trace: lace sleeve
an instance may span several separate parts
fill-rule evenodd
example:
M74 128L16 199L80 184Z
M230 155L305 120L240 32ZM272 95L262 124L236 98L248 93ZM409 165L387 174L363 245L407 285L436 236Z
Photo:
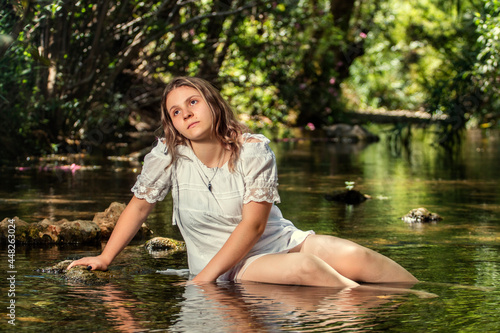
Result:
M163 200L170 190L171 186L171 168L169 166L171 160L171 156L166 151L166 147L160 140L150 153L145 156L144 163L141 173L137 178L137 180L131 190L137 198L144 199L150 203L154 203Z
M279 203L280 199L279 194L277 189L278 183L276 162L274 154L268 145L269 140L261 135L252 135L252 141L244 144L242 148L241 159L245 182L245 190L243 200L244 205L251 201L260 202Z

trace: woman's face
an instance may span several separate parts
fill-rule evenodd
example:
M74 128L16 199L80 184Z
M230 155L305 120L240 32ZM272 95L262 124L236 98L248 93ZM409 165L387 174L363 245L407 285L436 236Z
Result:
M193 142L211 140L214 138L213 133L213 118L211 110L203 98L197 90L193 88L185 86L181 86L171 91L168 95L166 101L166 106L168 114L172 121L173 125L178 132L187 139Z

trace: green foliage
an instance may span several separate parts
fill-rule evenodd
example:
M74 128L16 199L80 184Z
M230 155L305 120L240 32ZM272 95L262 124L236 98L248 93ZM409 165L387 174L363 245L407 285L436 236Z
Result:
M355 182L351 181L345 181L346 189L349 191L353 189L355 184Z
M470 118L483 123L489 114L485 110L498 108L497 93L499 41L498 1L472 0L455 2L450 6L436 0L425 0L415 4L397 0L342 1L332 0L296 0L282 1L260 0L187 1L85 0L29 0L4 2L0 7L0 119L9 128L0 138L3 146L12 147L12 142L22 141L28 150L5 149L3 155L16 156L25 153L91 149L90 147L118 137L126 128L130 112L158 119L159 99L165 82L175 75L197 75L215 82L248 125L255 129L276 131L286 135L290 126L312 124L317 127L342 120L346 102L352 108L420 109L449 115L449 121L443 124L444 141L456 136ZM67 142L88 142L70 150Z
M240 86L238 90L230 89L239 96L231 94L241 111L254 117L265 116L274 124L297 125L303 126L310 122L319 125L333 122L339 118L344 107L341 101L340 83L349 75L349 68L355 58L363 54L363 28L370 24L371 14L365 16L361 13L371 6L372 2L359 3L354 1L288 1L282 4L270 3L265 11L246 17L237 28L233 44L221 70L223 79L231 82L231 87ZM262 91L267 98L258 98ZM346 26L345 22L353 22Z
M498 108L493 98L487 98L488 89L495 86L494 82L498 76L498 35L498 1L460 1L451 7L441 2L433 0L420 1L416 4L397 0L390 0L382 3L375 17L373 26L366 38L366 55L357 59L356 63L351 67L351 77L343 86L350 108L426 110L434 115L446 115L447 119L442 122L440 143L444 145L452 145L460 140L460 133L471 119L482 122L487 110ZM474 15L478 8L484 8Z
M352 19L353 25L346 24L361 7L354 1L294 1L279 2L262 0L251 2L240 0L178 2L173 0L144 2L132 0L115 1L103 0L96 1L30 0L1 6L2 16L9 23L2 25L2 34L9 35L14 41L5 55L3 65L9 68L2 74L12 79L2 87L3 108L19 116L12 128L18 133L7 136L29 143L32 131L39 133L40 138L34 146L36 150L49 152L53 147L63 148L67 141L86 140L105 123L113 123L115 127L105 133L111 140L115 132L122 132L130 111L153 112L158 109L158 102L164 82L174 75L198 75L216 82L246 120L254 128L281 127L281 133L287 125L332 122L341 107L339 85L347 75L350 64L361 52L351 52L353 48L359 51L359 15Z
M356 63L351 67L351 76L344 87L359 99L351 99L351 108L371 108L375 109L384 108L390 110L402 109L417 110L425 105L429 97L429 90L433 87L440 76L445 77L450 75L455 68L449 59L468 42L458 29L459 25L454 16L438 7L440 3L432 0L421 1L417 4L396 0L383 2L380 9L375 16L374 22L366 39L366 55L357 59Z
M155 73L155 66L160 70L166 67L155 65L164 63L164 55L152 46L158 40L175 44L171 37L185 36L185 29L180 29L189 21L198 22L213 9L203 3L187 2L180 9L176 1L141 2L137 1L64 1L60 0L42 1L33 0L1 5L2 19L2 34L11 36L13 41L2 58L2 74L5 78L1 89L3 117L10 118L16 133L10 133L6 138L25 141L23 147L32 146L33 132L39 133L39 139L34 147L38 151L50 152L51 147L63 147L68 140L86 140L91 143L70 150L88 150L91 145L102 144L106 135L109 141L117 133L123 131L129 111L149 107L154 103L156 108L163 83ZM181 68L177 71L170 70L174 74L188 74L187 68ZM196 55L196 43L187 43L183 45L194 45L188 52ZM113 128L102 129L102 123L113 124ZM179 51L180 57L187 55ZM176 49L170 45L175 55ZM17 115L13 119L10 114Z
M2 42L0 49L2 51L0 59L0 121L3 125L3 134L0 138L0 143L3 148L0 155L15 155L20 146L16 139L20 137L24 137L29 138L28 147L32 147L35 151L39 146L39 141L43 139L34 130L40 122L27 106L32 97L32 90L35 85L35 79L32 70L35 65L32 55L36 53L34 49L28 49L19 44L15 44L13 38L8 34L15 26L16 20L16 16L12 8L0 7L0 34ZM24 39L24 35L20 34L19 39L22 43ZM26 90L24 87L30 87Z
M492 117L496 113L497 118L500 114L500 102L497 97L500 91L499 85L500 71L500 1L496 0L482 0L484 5L481 12L476 12L474 22L476 26L476 32L478 36L476 46L479 51L476 58L476 61L472 70L472 79L483 95L483 99L489 108L483 108L479 121L482 122L482 127L489 127L494 123Z
M500 75L500 64L499 60L500 48L500 1L483 0L484 6L481 13L477 12L475 14L476 17L474 21L476 25L476 31L479 36L477 42L480 51L477 57L477 61L475 65L474 74L485 79L482 85L485 91L495 90L498 91L498 88L496 80Z

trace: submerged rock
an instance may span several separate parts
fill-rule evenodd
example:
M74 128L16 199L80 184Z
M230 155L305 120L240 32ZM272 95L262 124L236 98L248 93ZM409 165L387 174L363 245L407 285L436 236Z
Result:
M81 283L89 285L100 285L108 283L110 281L111 273L108 271L92 271L82 266L73 267L65 273L65 277L66 281L73 283Z
M436 222L442 220L442 217L435 213L431 213L426 209L421 207L421 208L414 209L412 210L401 218L404 221L408 223L423 223Z
M358 204L359 204L371 198L369 195L362 194L362 193L356 190L348 190L343 192L331 195L328 194L324 196L326 200L339 202L351 205Z
M108 283L113 275L113 273L106 271L92 271L83 266L77 266L73 267L69 270L66 269L73 260L65 260L52 266L47 267L35 270L38 272L43 273L55 274L59 276L68 282L73 283L80 283L90 285L100 285Z
M133 260L128 259L126 263L114 263L109 271L91 270L84 266L75 266L68 270L66 269L74 260L65 260L48 267L41 268L34 270L41 273L51 274L70 283L74 283L92 285L101 285L109 282L114 279L124 278L139 274L150 273L154 273L158 269L153 269L141 259ZM172 254L175 252L185 250L185 242L163 237L156 237L144 243L144 247L153 257L162 258Z
M170 238L160 237L156 237L149 240L145 243L144 247L148 252L150 254L155 258L164 257L176 252L185 250L185 242L176 240Z
M47 219L34 223L28 223L17 217L11 218L5 218L0 224L0 245L8 242L9 233L15 232L15 239L16 243L27 244L83 244L96 243L109 238L119 217L125 208L125 204L114 202L103 212L97 213L92 221L86 220L79 220L71 221L64 219L55 222ZM151 230L144 223L135 237L137 239L145 238L151 234Z
M62 274L66 272L67 268L73 261L74 260L64 260L52 266L36 269L37 272L47 273L54 274Z

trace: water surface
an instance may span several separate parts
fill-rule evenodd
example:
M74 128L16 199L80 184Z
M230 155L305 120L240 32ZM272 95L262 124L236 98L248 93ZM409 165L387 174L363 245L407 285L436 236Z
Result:
M411 292L396 292L376 287L364 289L344 290L245 283L209 285L204 287L186 286L184 277L159 274L157 270L186 268L185 252L166 258L151 258L140 246L141 242L130 244L118 258L111 269L118 271L127 266L127 274L103 286L70 284L51 275L39 273L33 269L53 264L61 260L100 253L101 247L77 246L16 247L16 331L140 332L144 331L193 332L331 331L344 332L496 332L500 321L499 311L500 245L499 133L471 131L461 149L451 155L431 145L432 137L418 132L409 149L392 146L384 141L364 147L309 141L271 143L278 160L281 203L279 207L298 227L353 240L391 257L409 270L422 282L414 285ZM95 213L104 210L112 201L127 202L130 198L130 189L140 169L140 163L78 160L77 164L87 166L74 172L51 170L2 168L0 191L0 217L17 217L33 223L42 219L91 219ZM157 205L148 222L155 235L180 238L177 229L170 224L171 198ZM324 200L324 194L344 190L346 181L355 181L355 188L373 198L355 207ZM444 220L437 223L410 225L399 218L416 207L424 207L441 215ZM9 269L7 248L1 248L0 268L6 275ZM9 304L8 286L2 278L2 314ZM13 329L3 316L0 330Z

